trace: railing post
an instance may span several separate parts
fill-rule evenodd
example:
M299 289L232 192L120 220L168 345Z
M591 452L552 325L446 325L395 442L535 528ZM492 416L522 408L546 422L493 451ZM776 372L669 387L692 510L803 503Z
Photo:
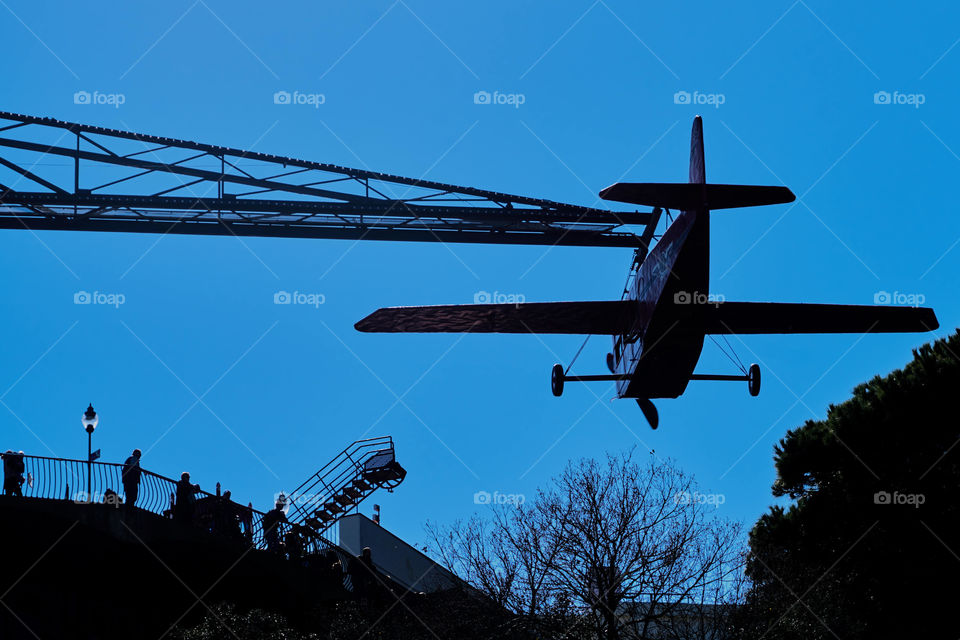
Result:
M88 447L87 470L87 501L92 503L92 430L88 430Z

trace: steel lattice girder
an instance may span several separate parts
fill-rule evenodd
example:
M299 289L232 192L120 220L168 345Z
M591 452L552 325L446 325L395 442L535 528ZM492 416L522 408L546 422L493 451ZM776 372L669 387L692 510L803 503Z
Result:
M0 111L0 151L0 165L18 176L12 187L0 182L0 228L24 228L38 230L74 230L221 235L625 247L646 249L658 217L648 212L616 212L303 160ZM28 191L13 188L25 181L44 190ZM68 158L59 171L50 168L56 158ZM643 227L643 238L633 233L630 227ZM64 137L75 143L71 147L60 144ZM405 192L397 197L391 192L400 186Z

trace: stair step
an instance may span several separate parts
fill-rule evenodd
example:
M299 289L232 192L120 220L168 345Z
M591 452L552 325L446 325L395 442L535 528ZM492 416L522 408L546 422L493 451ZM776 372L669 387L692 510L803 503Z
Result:
M336 514L343 513L344 511L343 507L334 501L335 502L329 502L324 504L324 509L332 514Z
M348 495L342 493L334 496L334 500L341 505L345 507L351 506L354 502L353 498Z
M365 492L370 490L374 487L362 479L357 479L353 481L352 486L361 492Z
M362 491L358 489L351 486L343 488L343 493L350 497L355 501L362 497L363 493Z
M328 522L333 520L333 516L322 510L318 510L313 513L317 518L323 522Z

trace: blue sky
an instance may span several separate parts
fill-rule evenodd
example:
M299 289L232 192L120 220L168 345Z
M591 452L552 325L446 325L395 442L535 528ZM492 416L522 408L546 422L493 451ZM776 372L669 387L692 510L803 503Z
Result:
M789 186L799 197L796 204L716 213L712 227L712 290L729 300L870 303L879 291L919 295L938 312L942 336L956 328L960 227L952 185L960 165L960 132L954 123L960 35L956 4L842 6L822 1L675 5L603 1L528 4L497 1L466 6L406 0L345 4L177 1L148 6L110 1L88 4L1 1L5 86L2 109L590 205L600 189L617 180L684 181L692 117L704 116L708 180ZM121 461L135 446L145 450L144 466L170 477L186 469L208 490L219 480L241 500L266 508L276 490L293 488L354 438L391 433L409 478L394 494L378 496L385 525L407 540L422 541L424 520L447 522L474 512L476 491L531 495L571 458L637 447L673 459L709 492L725 495L719 514L751 524L771 504L772 446L787 431L847 398L854 385L906 363L912 349L935 335L731 337L742 360L762 363L765 380L760 398L750 398L743 383L692 383L681 399L660 402L661 429L651 433L632 401L612 401L611 385L571 385L560 400L549 395L549 368L572 357L582 338L566 336L360 335L352 324L381 305L471 302L478 291L520 294L530 301L618 298L631 258L629 250L188 237L0 230L4 309L0 364L0 447L79 459L86 453L80 415L90 401L102 415L95 442L106 460ZM608 339L593 337L574 372L601 373ZM327 301L320 308L272 304L276 290L322 293ZM80 290L124 294L121 307L72 304ZM698 372L733 372L731 364L708 342ZM276 105L277 90L323 95L323 105ZM121 106L74 104L76 91L124 96ZM524 96L520 106L473 103L478 90ZM705 104L676 104L675 94L685 91Z

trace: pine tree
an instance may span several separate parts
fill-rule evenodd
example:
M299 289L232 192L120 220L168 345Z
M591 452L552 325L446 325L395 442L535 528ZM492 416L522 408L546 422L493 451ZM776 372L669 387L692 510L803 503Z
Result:
M960 621L952 608L960 565L960 514L957 497L960 479L960 420L956 404L960 398L960 332L920 348L906 367L856 387L850 400L830 406L825 420L811 420L786 434L775 448L776 481L772 493L794 499L789 508L773 507L752 529L747 573L753 582L742 623L745 637L792 638L874 638L921 633L960 635Z

